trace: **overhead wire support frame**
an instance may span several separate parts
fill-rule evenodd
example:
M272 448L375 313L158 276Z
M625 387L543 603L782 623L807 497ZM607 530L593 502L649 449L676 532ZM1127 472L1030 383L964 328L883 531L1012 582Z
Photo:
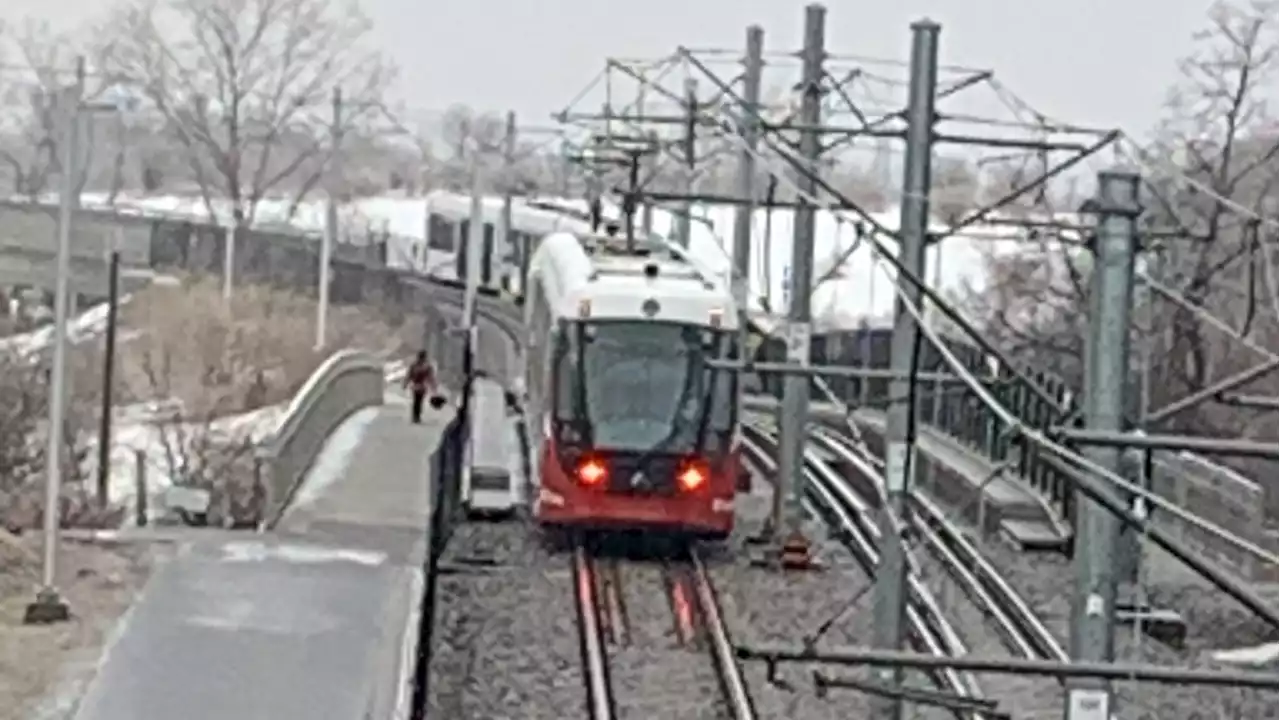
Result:
M894 253L887 252L873 234L868 241L880 246L882 259L893 267L899 277L920 288L921 292L985 352L998 359L1016 379L1021 381L1050 408L1055 408L1058 418L1069 415L1068 409L1060 406L1059 400L1051 394L977 331L965 317L953 309L947 301L922 278L918 277L898 261ZM776 143L771 142L770 133L764 133L760 139L784 161L799 173L812 175L815 182L821 189L857 216L883 238L898 240L898 234L877 221L872 215L851 201L818 174L812 173L804 163L779 149ZM728 97L734 100L741 112L753 112L732 89L708 67L682 47L679 52L714 84L718 84ZM1065 162L1054 172L1008 196L999 205L1004 204L1084 159L1087 153ZM1118 132L1113 132L1090 149L1090 154L1103 148L1118 136ZM834 266L839 267L853 251L851 247L835 260ZM730 132L735 131L730 122L721 120L721 127ZM831 278L829 271L818 278L816 285ZM982 212L993 212L999 207L994 203Z
M1147 523L1146 519L1133 517L1129 508L1119 501L1109 503L1113 498L1092 484L1093 478L1085 475L1084 471L1075 470L1064 461L1054 463L1090 495L1097 494L1108 507L1127 522L1146 529L1154 541L1189 564L1217 586L1235 598L1273 626L1278 624L1276 609L1256 592L1213 568L1210 563L1183 548L1175 541ZM1068 408L1061 407L1058 400L1031 379L979 333L935 291L898 262L893 253L888 252L874 236L868 239L878 247L883 260L897 271L897 276L914 285L920 286L924 295L983 349L995 357L1017 378L1052 407L1057 408L1059 418L1069 415ZM832 196L850 204L850 210L859 216L883 237L896 238L897 234L887 229L819 176L814 177L816 184ZM761 138L781 159L801 173L808 173L804 163L779 150L766 136ZM706 75L711 82L728 89L714 73L697 59L686 55L690 63ZM1049 440L1038 432L1022 428L1018 432L1042 447ZM1101 139L1091 150L1095 153L1120 135L1114 130ZM1043 175L1037 183L1032 183L1009 195L1010 200L1026 192L1056 172L1052 171ZM1057 168L1057 173L1083 159L1087 153L1065 162ZM1151 495L1127 483L1121 483L1125 489L1146 497ZM742 100L729 90L727 95L743 106ZM1063 447L1058 453L1066 452L1065 458L1071 458L1071 452ZM725 121L721 124L729 131L733 129L731 123ZM1160 497L1148 497L1163 508ZM994 204L981 212L992 212L998 208ZM1116 478L1107 475L1104 479L1116 482ZM1086 467L1090 473L1096 470Z

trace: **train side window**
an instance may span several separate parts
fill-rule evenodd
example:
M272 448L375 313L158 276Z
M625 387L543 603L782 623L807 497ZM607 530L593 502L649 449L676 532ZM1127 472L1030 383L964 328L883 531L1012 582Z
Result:
M452 252L454 248L454 224L439 214L433 213L429 219L429 239L428 248Z

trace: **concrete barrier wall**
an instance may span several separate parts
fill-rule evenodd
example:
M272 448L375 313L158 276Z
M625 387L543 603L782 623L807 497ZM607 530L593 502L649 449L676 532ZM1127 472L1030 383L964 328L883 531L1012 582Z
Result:
M383 363L366 352L343 350L334 354L319 367L295 396L286 412L276 433L258 448L258 479L265 496L262 526L269 529L277 522L333 430L353 413L363 408L382 404L385 383Z

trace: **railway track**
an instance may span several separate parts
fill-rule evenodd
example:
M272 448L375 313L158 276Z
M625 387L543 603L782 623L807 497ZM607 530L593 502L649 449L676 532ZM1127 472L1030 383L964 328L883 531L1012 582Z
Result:
M969 538L966 532L948 518L943 509L923 492L911 492L908 521L916 549L908 555L909 570L925 585L932 585L935 597L944 598L942 611L960 621L961 633L971 649L992 656L1007 654L1020 658L1066 662L1069 657L1048 625ZM990 691L991 698L1002 700L1001 706L1019 711L1019 717L1057 717L1062 707L1061 686L1056 680L1030 677L1005 677L998 682L999 689ZM878 466L847 437L828 428L815 428L811 439L835 457L844 477L860 474L864 482L876 482L880 475Z
M573 545L573 583L580 636L583 677L586 688L588 717L592 720L667 716L684 717L717 717L732 720L754 720L757 715L733 649L711 581L695 546L683 543L657 561L618 556L612 549L588 536Z
M805 449L806 510L824 520L869 576L873 577L879 561L879 531L872 510L875 505L863 498L816 448L816 442ZM908 642L917 651L940 656L966 655L970 650L946 616L933 593L914 574L908 578L906 615ZM996 703L986 698L980 685L972 674L942 669L931 676L937 688L936 692L912 689L901 692L905 700L945 709L956 718L991 720L1008 716L997 711ZM748 420L744 425L744 444L749 457L768 477L776 473L776 466L768 449L777 445L773 429L766 424ZM889 690L875 680L856 683L856 688L874 694L886 694Z

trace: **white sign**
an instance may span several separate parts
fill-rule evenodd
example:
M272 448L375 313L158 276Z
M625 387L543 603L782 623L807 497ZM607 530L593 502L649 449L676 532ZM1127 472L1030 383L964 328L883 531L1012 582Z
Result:
M910 447L906 442L886 442L885 465L885 476L886 490L891 493L900 493L906 490L906 473L909 469L908 462Z
M812 327L810 323L797 323L793 322L787 324L787 347L786 356L788 361L805 365L809 365L810 357Z
M1109 720L1109 695L1105 690L1083 689L1073 689L1069 691L1067 713L1066 720Z

